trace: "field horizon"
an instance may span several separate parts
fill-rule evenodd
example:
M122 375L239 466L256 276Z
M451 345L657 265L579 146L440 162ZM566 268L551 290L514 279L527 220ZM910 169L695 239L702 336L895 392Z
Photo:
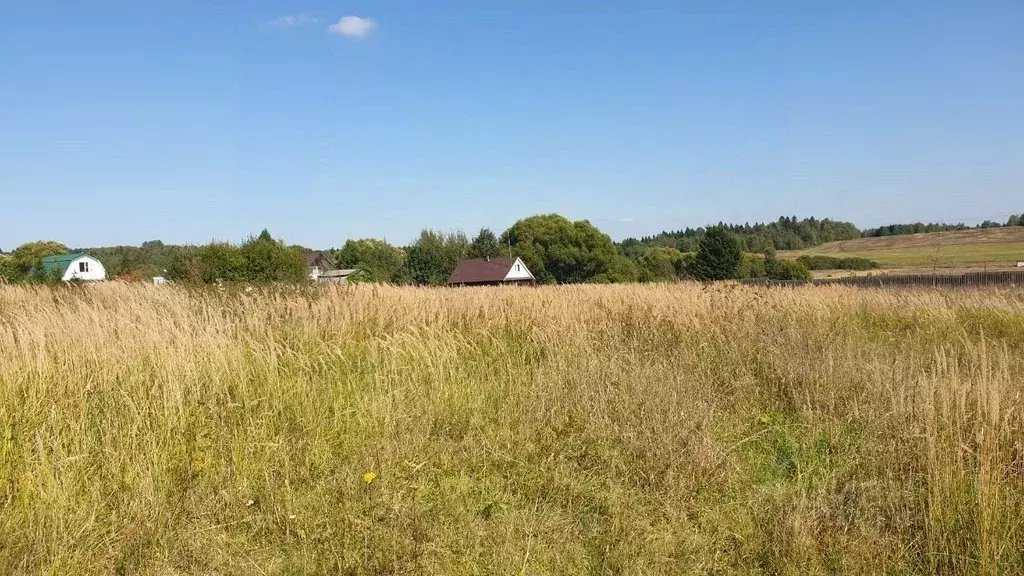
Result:
M0 285L0 574L1006 574L1024 570L1024 403L1020 359L1024 350L1024 295L1018 290L865 290L827 285L780 289L722 284L597 285L521 288L434 289L380 286L198 289L109 283L66 287Z
M828 243L801 250L779 251L780 257L794 259L804 255L813 256L855 257L871 259L888 268L922 268L926 267L974 269L987 262L994 268L1013 264L1018 261L1024 261L1024 226L1003 227L863 238Z

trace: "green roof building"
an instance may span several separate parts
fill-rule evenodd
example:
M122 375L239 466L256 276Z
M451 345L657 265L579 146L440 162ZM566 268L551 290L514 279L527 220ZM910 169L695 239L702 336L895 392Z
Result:
M44 257L41 261L41 267L44 273L58 275L62 281L68 282L73 280L84 281L101 281L106 279L105 269L98 259L83 253L73 253Z

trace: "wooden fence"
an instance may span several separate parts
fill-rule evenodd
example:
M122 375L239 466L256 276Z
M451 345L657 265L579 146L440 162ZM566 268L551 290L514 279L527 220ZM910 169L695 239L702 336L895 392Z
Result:
M743 284L768 286L795 286L811 284L818 285L841 285L865 287L941 287L968 288L988 286L1013 286L1024 287L1024 270L1014 270L1012 271L976 272L961 274L876 275L835 278L819 278L811 280L772 280L764 278L740 280Z

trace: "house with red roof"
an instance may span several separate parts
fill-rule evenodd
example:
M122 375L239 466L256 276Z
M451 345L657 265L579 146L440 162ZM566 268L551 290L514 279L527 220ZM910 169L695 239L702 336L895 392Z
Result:
M531 284L535 283L535 278L520 258L481 258L461 261L449 279L448 284L452 286L472 286Z

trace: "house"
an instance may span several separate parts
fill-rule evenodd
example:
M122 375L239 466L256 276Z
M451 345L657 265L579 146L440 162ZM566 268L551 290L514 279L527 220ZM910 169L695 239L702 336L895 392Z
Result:
M41 260L41 267L45 273L59 276L62 281L69 282L74 280L81 281L101 281L106 280L106 273L103 265L97 258L81 253L48 256Z
M525 284L534 284L535 278L520 258L484 258L482 259L471 259L461 261L449 279L448 284L455 286Z
M320 274L319 278L315 281L322 283L344 284L349 282L352 277L361 272L357 269L339 269L337 270L329 270Z
M308 275L311 280L318 281L323 274L334 269L334 265L324 253L319 251L311 251L303 253L303 259L308 270Z

